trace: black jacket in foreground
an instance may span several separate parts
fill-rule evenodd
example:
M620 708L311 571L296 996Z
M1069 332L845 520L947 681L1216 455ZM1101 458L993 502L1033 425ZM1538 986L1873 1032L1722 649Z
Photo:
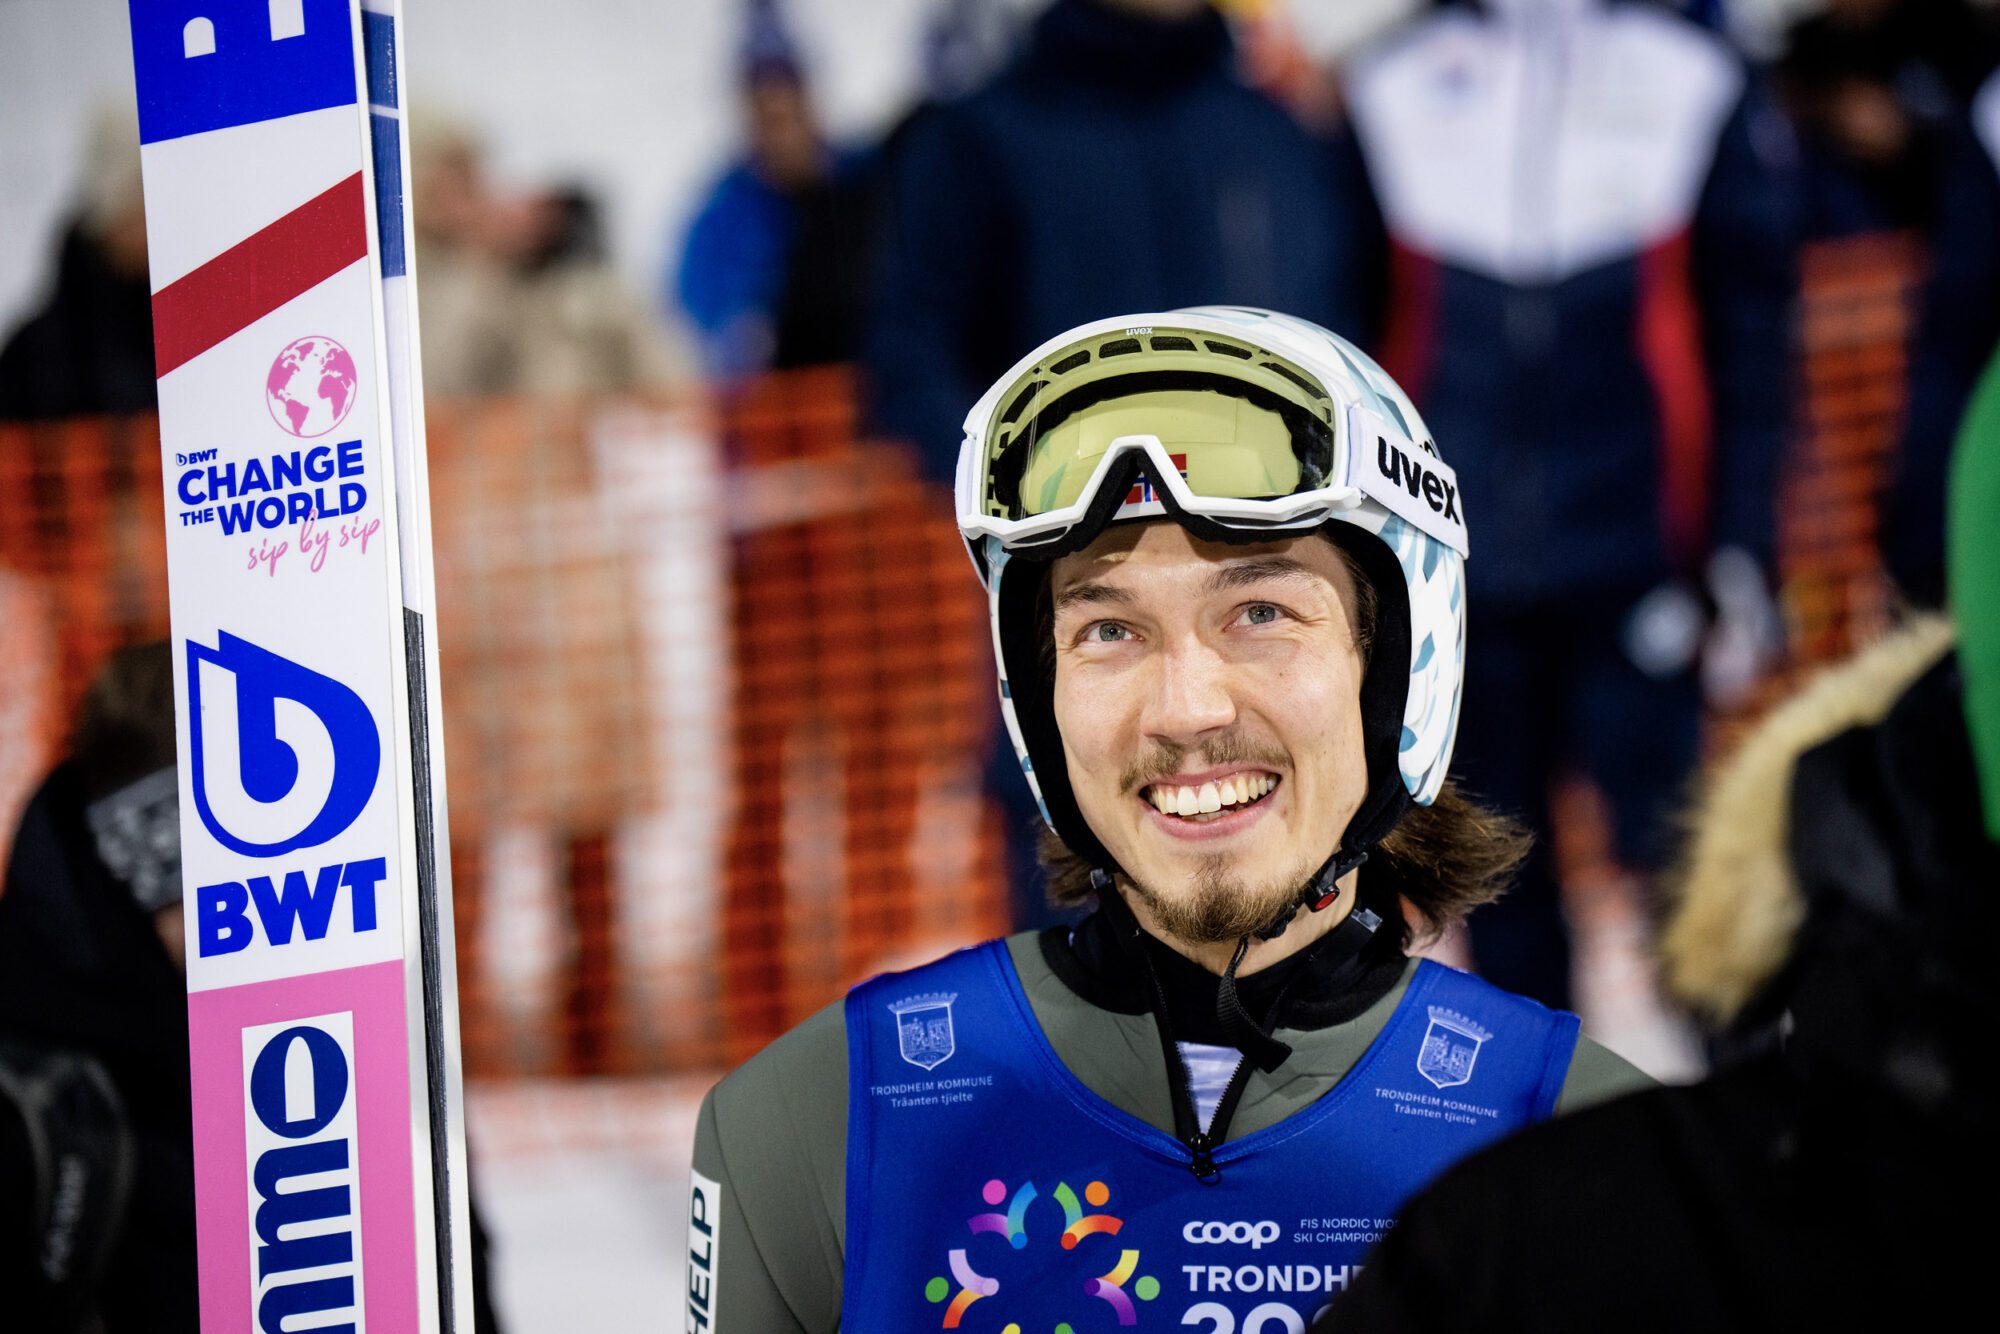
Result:
M1981 1307L1994 1228L1982 1205L1997 1171L1991 1045L2000 1011L1990 963L2000 852L1983 834L1954 656L1933 653L1896 679L1873 673L1894 705L1800 753L1769 799L1788 802L1773 863L1805 912L1790 947L1736 1024L1753 1051L1698 1086L1645 1091L1533 1129L1457 1167L1414 1202L1320 1329L1336 1331L1741 1331L1923 1328ZM1758 886L1727 886L1749 903Z

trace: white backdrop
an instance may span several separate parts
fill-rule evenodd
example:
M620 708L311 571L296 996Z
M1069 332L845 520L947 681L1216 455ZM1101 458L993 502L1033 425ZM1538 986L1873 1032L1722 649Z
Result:
M737 106L733 91L742 0L405 0L409 68L416 105L451 111L482 133L500 179L530 184L577 179L596 189L605 203L615 260L631 282L651 295L688 214L736 142ZM0 0L0 340L40 301L57 229L75 195L81 146L92 109L132 99L125 0ZM922 24L939 0L789 0L786 9L812 66L821 113L837 136L866 136L890 124L917 90ZM1310 46L1324 53L1370 33L1428 0L1266 0L1290 9ZM1753 32L1819 0L1733 0L1740 22ZM1045 0L993 0L1016 10L1034 9Z

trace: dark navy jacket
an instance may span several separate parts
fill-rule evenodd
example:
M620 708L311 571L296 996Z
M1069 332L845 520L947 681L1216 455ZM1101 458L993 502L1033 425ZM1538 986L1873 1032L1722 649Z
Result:
M1790 134L1736 57L1713 35L1652 6L1589 0L1495 0L1438 8L1359 60L1347 85L1355 137L1387 245L1388 303L1379 345L1385 367L1412 393L1443 453L1457 469L1476 544L1469 571L1475 608L1496 613L1583 595L1636 593L1675 573L1694 572L1714 546L1738 545L1767 560L1772 546L1776 469L1789 427L1788 343L1797 233Z
M1058 0L1036 23L1018 60L988 86L964 100L920 111L892 153L879 291L867 356L877 428L920 445L930 474L951 478L964 411L992 381L1035 344L1074 325L1109 315L1215 302L1269 306L1351 332L1355 322L1351 200L1336 194L1329 154L1281 108L1235 78L1233 46L1222 18L1205 7L1191 20L1168 24L1119 13L1088 0Z
M1974 387L2000 339L2000 74L1994 75L1974 99L1970 126L1959 127L1946 170L1941 173L1936 222L1929 238L1930 270L1922 294L1915 342L1911 352L1909 399L1897 467L1885 504L1882 527L1885 559L1905 593L1928 606L1942 603L1944 591L1944 508L1950 459L1961 416Z

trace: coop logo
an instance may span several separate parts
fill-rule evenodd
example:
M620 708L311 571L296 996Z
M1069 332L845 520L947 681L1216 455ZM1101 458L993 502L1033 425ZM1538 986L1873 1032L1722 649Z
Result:
M381 769L381 744L374 718L361 698L346 685L227 632L220 632L213 650L190 640L186 650L193 801L205 829L224 847L243 856L269 858L326 843L352 825L372 795Z
M1280 1235L1278 1224L1271 1221L1223 1223L1191 1221L1182 1228L1183 1239L1190 1244L1225 1244L1250 1245L1254 1251L1277 1241Z
M354 1025L351 1011L244 1029L245 1117L250 1216L251 1302L255 1329L264 1334L285 1334L289 1318L313 1316L316 1329L353 1331L361 1326L362 1298L357 1091L354 1084Z

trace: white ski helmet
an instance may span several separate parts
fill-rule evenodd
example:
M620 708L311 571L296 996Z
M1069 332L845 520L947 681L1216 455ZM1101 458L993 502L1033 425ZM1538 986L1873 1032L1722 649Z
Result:
M1270 311L1235 307L1201 307L1095 321L1045 342L994 383L967 414L954 491L960 529L988 595L1003 718L1046 822L1073 851L1108 873L1117 867L1080 814L1070 784L1034 625L1049 561L1087 546L1109 523L1169 516L1201 539L1242 543L1321 530L1354 558L1377 594L1377 622L1361 698L1369 790L1332 857L1302 895L1309 907L1331 902L1338 879L1363 860L1412 803L1429 804L1444 782L1457 727L1464 664L1466 527L1454 473L1442 462L1411 400L1373 360L1344 339L1310 322Z

